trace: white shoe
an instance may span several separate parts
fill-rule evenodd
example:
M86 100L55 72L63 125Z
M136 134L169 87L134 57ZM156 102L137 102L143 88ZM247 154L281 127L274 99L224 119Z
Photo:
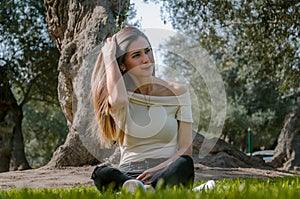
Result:
M205 190L212 190L215 186L215 182L212 180L211 180L207 181L207 182L196 187L191 190L194 191L200 191L204 189Z
M141 181L134 179L129 180L125 181L122 187L122 189L124 189L131 193L135 193L136 190L140 189L144 191L146 191L146 188L145 188L143 183Z

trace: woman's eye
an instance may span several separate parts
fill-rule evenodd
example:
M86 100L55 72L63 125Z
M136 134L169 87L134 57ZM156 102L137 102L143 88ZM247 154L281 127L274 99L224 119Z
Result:
M147 48L146 50L145 48L145 53L149 53L151 50L151 48Z
M133 55L132 58L135 58L139 56L139 54L137 53Z

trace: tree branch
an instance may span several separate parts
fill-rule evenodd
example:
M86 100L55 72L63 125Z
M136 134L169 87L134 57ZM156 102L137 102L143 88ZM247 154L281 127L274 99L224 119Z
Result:
M262 21L253 22L249 23L251 22L236 21L232 21L228 23L223 25L222 27L225 27L233 25L249 25L247 26L261 24L264 22ZM267 23L272 24L278 24L278 20L276 19L272 20L274 21L268 20Z

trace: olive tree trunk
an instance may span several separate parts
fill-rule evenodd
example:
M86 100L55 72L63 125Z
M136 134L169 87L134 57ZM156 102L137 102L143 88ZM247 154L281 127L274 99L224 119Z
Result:
M2 68L1 72L0 79L0 172L5 172L11 170L20 170L29 169L30 167L27 160L25 156L24 147L24 142L21 128L23 116L22 107L19 106L12 92L8 82L5 78L5 73Z
M120 0L116 1L110 0L44 0L44 4L46 9L46 20L48 24L50 35L56 44L61 54L58 67L59 71L58 94L60 104L68 123L69 131L65 143L57 149L48 165L57 167L64 166L77 166L95 163L109 157L111 151L101 150L96 138L91 133L91 126L93 118L93 110L91 106L89 94L90 90L90 79L93 68L103 40L112 34L116 29L116 24L122 21L129 6L129 0Z
M278 144L275 149L275 153L273 158L271 162L271 165L278 168L279 167L283 168L285 170L296 170L300 171L300 100L298 100L287 115L284 122L284 125L279 136L278 140Z

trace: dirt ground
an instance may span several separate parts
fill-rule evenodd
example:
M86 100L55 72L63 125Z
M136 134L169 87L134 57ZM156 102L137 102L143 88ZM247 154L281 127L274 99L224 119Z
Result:
M52 168L43 167L41 168L22 171L12 171L8 172L0 173L0 189L3 190L13 189L30 188L38 189L41 188L66 188L83 187L81 186L89 187L94 186L93 181L90 179L94 166L84 166L80 167ZM196 180L211 180L209 179L217 180L221 180L225 178L268 178L277 177L292 176L296 174L294 174L276 170L269 170L249 168L224 168L208 167L201 165L195 165L196 171Z

